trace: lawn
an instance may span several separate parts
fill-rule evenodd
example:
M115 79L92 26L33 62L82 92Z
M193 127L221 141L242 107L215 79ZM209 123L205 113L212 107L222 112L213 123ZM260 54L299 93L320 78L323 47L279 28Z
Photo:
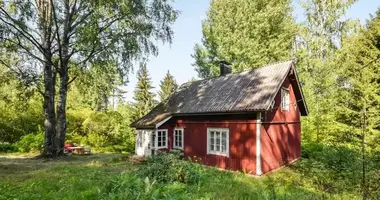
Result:
M40 160L32 159L33 155L17 155L12 154L8 155L0 155L0 199L97 199L101 197L102 188L115 176L136 167L130 163L121 161L126 156L115 154L103 154L88 156L75 156L65 157L59 160Z
M312 171L303 169L311 164L307 159L302 159L292 166L283 168L272 173L258 178L239 173L233 173L195 164L200 177L199 182L195 183L167 182L165 183L136 176L140 164L131 161L130 157L122 154L99 154L88 156L73 156L65 157L59 160L40 160L32 159L32 155L5 154L0 156L0 199L124 199L233 199L361 199L359 191L344 185L339 189L333 184L341 184L338 179L335 183L326 178L327 174L316 175Z

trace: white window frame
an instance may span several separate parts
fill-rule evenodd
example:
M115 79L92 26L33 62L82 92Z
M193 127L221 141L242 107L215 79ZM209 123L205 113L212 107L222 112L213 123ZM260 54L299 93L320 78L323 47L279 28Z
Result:
M163 149L168 148L168 129L157 129L155 133L156 137L155 135L155 146L154 144L155 149ZM158 132L165 132L165 138L166 138L165 142L165 146L158 146L158 136L159 138ZM161 143L162 145L162 140Z
M175 128L173 131L173 149L179 149L183 150L184 146L184 128ZM176 143L176 139L175 135L176 137L175 132L177 131L181 131L181 142L182 146L177 146Z
M287 88L282 87L281 90L281 110L284 111L289 111L290 107L290 90ZM284 102L285 94L287 94L288 95L286 100Z
M207 128L207 154L211 154L216 155L229 157L229 145L230 147L229 140L229 129L227 128ZM210 137L211 132L226 132L226 152L217 151L213 150L213 151L211 150ZM222 143L222 139L221 137L220 143Z

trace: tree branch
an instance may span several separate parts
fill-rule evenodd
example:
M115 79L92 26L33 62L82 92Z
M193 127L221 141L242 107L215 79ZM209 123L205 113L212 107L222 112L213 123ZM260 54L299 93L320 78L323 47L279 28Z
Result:
M63 62L62 53L62 49L60 37L59 30L57 15L56 16L55 7L53 1L54 0L50 0L51 6L52 6L53 16L54 23L56 28L57 42L58 46L59 58L61 63ZM60 70L59 71L57 67L58 73Z
M70 84L78 78L78 76L75 76L74 78L67 82L69 83L65 84L68 86Z
M27 31L20 27L13 25L16 24L17 24L15 19L14 19L1 7L0 6L0 10L4 13L6 18L10 19L13 23L15 23L13 24L11 23L8 22L1 17L0 16L0 20L4 22L6 25L10 26L19 32L24 38L28 40L44 55L44 49L40 43L35 39L33 35L32 35Z
M16 36L16 38L18 42L14 42L13 40L9 39L5 39L5 41L8 41L16 45L25 51L27 54L35 59L36 59L42 63L52 64L50 63L45 61L29 51L28 48L27 48L21 44L21 42L20 38Z

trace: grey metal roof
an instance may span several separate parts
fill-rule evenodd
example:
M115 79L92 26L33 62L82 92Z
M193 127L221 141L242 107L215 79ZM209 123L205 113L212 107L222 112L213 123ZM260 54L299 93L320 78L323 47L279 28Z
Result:
M162 120L169 116L184 114L219 113L242 112L251 111L268 110L280 87L288 74L293 62L289 61L275 64L238 73L234 73L215 78L202 80L183 84L178 90L165 101L156 106L152 111L145 116L134 123L134 127L151 127Z

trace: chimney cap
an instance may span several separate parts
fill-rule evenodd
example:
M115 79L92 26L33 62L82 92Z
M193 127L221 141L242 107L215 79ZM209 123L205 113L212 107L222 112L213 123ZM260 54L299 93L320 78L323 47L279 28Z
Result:
M220 61L220 76L224 76L232 72L232 69L231 64L224 60Z

